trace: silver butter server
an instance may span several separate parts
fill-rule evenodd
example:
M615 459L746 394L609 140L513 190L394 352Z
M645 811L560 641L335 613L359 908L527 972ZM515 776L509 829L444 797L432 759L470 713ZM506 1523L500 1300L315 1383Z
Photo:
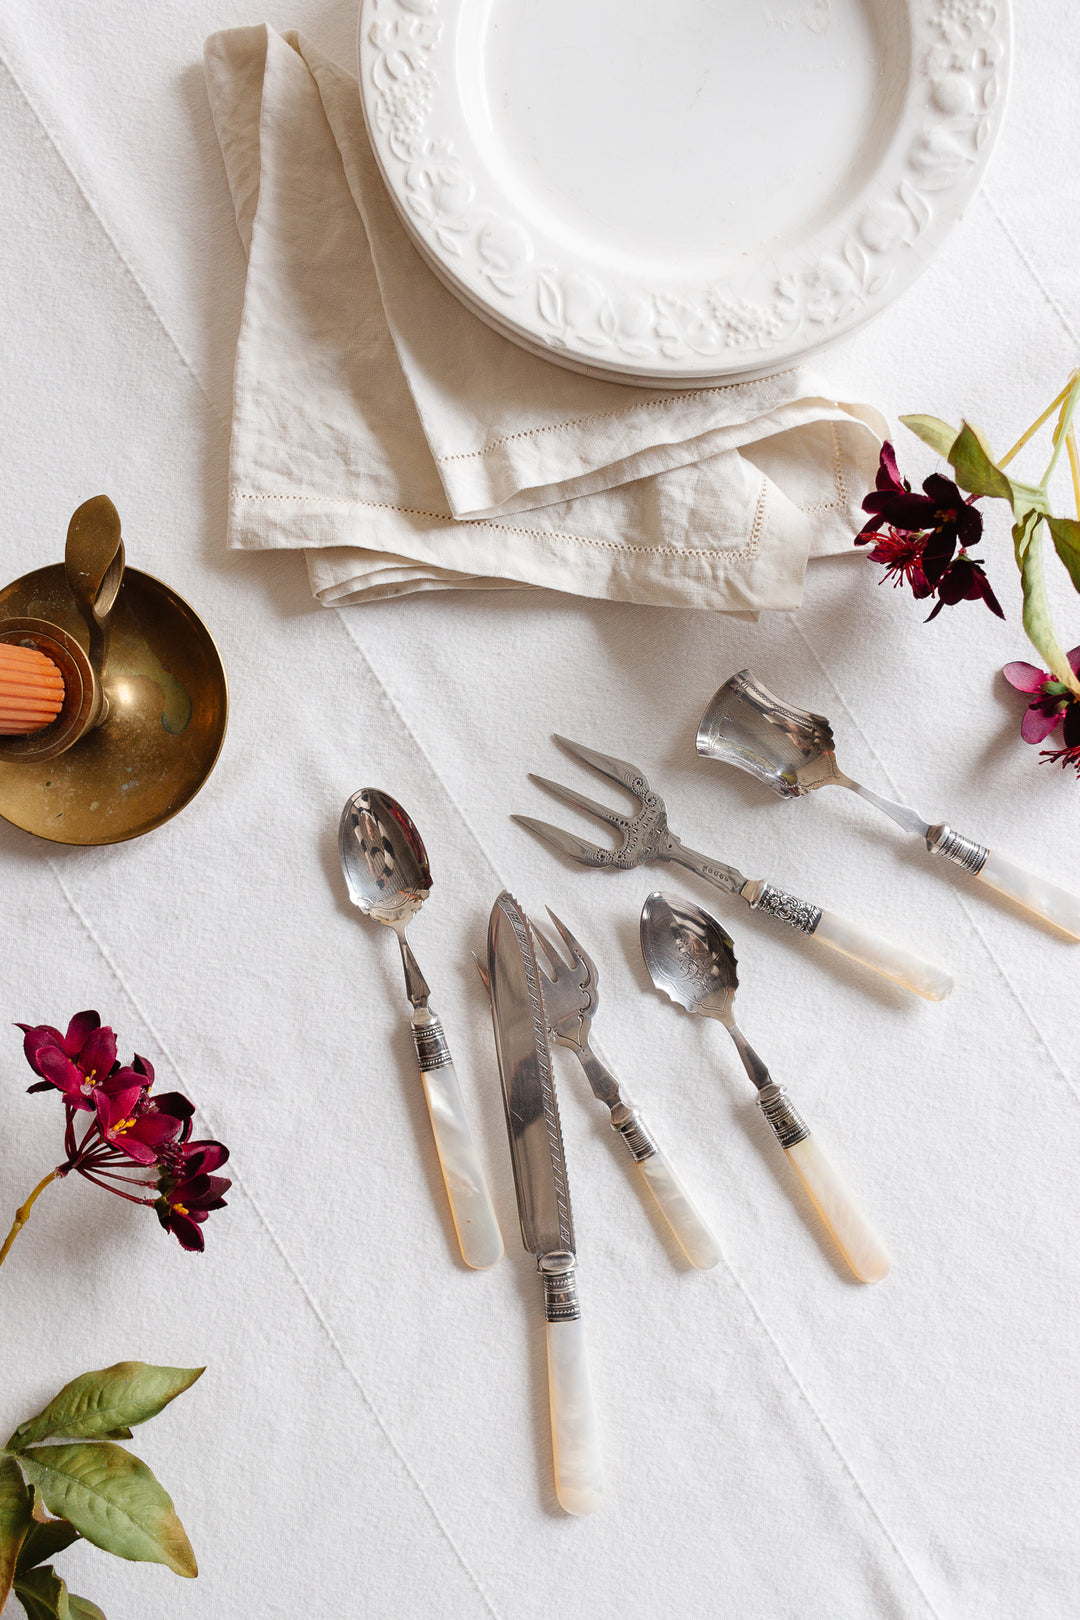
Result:
M503 890L494 903L489 922L486 971L523 1245L535 1258L542 1279L547 1327L548 1375L556 1491L561 1507L570 1514L588 1514L600 1506L604 1494L603 1465L592 1395L577 1286L576 1244L555 1083L552 1071L541 980L528 919L511 894Z
M836 764L832 729L826 717L799 709L778 699L747 668L732 676L715 694L698 725L697 750L703 756L732 764L752 774L783 798L797 798L826 785L840 785L860 795L908 832L923 840L929 853L943 856L997 891L1063 931L1075 940L1080 938L1080 900L1057 885L1034 876L1004 856L956 832L945 823L929 824L914 810L883 797L843 774Z
M350 900L366 915L395 930L400 948L408 998L413 1006L412 1027L415 1050L437 1150L462 1257L469 1266L482 1270L495 1264L503 1254L503 1243L442 1026L429 1005L429 989L406 938L407 925L429 894L432 880L424 845L411 819L397 801L382 791L368 787L353 794L344 805L339 825L339 852Z
M573 790L535 774L530 778L564 801L606 822L623 834L617 850L601 848L549 823L518 814L512 818L581 865L626 870L654 860L675 861L724 891L740 898L752 909L803 932L818 942L931 1000L941 1000L950 993L954 981L948 973L903 948L881 940L836 914L788 893L761 879L748 879L735 868L689 849L669 828L664 801L637 767L556 735L556 740L572 755L637 796L641 807L632 818L611 810Z
M768 1070L736 1024L733 1009L738 980L733 942L717 921L702 909L676 897L655 892L646 899L640 920L640 942L645 964L657 988L686 1010L721 1022L731 1036L747 1074L758 1091L759 1106L851 1270L863 1282L876 1282L888 1274L891 1263L882 1242L825 1156L784 1089L772 1080Z

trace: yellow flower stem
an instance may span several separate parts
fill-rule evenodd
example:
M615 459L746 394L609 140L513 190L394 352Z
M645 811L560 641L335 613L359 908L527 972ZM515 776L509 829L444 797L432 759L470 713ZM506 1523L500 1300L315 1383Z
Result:
M1003 469L1028 442L1050 417L1056 409L1062 405L1080 373L1074 373L1060 393L1004 456L998 461L998 466Z
M32 1192L22 1206L17 1209L14 1221L0 1251L0 1265L2 1265L16 1237L28 1220L34 1202L41 1193L59 1174L59 1170L54 1170L45 1177Z
M1043 478L1041 487L1045 495L1068 436L1080 394L1080 369L1073 374L1068 395L1063 405L1054 434L1054 448L1052 456Z
M1070 425L1066 438L1077 516L1080 520L1080 459L1078 455L1076 441L1073 427Z

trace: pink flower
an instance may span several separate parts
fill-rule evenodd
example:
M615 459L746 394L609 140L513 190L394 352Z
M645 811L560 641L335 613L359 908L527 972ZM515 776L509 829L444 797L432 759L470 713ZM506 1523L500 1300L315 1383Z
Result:
M1032 696L1021 725L1021 734L1026 743L1037 744L1043 741L1071 714L1080 708L1080 701L1072 691L1049 672L1040 670L1027 662L1017 661L1005 666L1002 673L1014 688ZM1076 647L1066 655L1074 674L1080 674L1080 647Z

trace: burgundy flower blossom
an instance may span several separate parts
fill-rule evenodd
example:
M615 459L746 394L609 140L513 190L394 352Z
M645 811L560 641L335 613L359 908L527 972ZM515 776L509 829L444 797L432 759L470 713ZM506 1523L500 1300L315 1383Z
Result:
M211 1211L223 1207L230 1180L211 1174L228 1159L228 1150L220 1143L208 1140L189 1142L194 1105L179 1091L153 1096L154 1069L150 1061L137 1055L124 1067L116 1059L116 1037L94 1011L77 1014L64 1035L51 1026L18 1025L24 1032L24 1053L32 1069L43 1078L30 1091L60 1091L65 1106L65 1161L46 1177L19 1212L0 1253L1 1263L37 1196L49 1182L74 1172L127 1200L154 1207L163 1226L174 1233L185 1250L202 1251L205 1243L200 1228ZM75 1122L87 1112L91 1116L79 1138Z
M984 600L992 612L1004 619L1004 614L979 561L969 557L966 550L961 549L955 560L948 566L938 581L936 589L938 600L926 622L934 619L944 605L954 605L964 599Z
M886 534L877 536L877 544L868 555L870 560L887 565L880 584L892 577L894 586L907 582L911 586L916 599L931 595L931 588L925 577L922 565L922 556L926 539L890 527ZM856 543L866 543L861 535Z
M1068 710L1080 702L1067 686L1051 674L1023 661L1017 661L1004 666L1003 673L1006 679L1014 688L1032 696L1021 725L1021 735L1026 742L1036 744L1045 740L1063 720ZM1080 674L1080 647L1076 647L1066 655L1074 674Z
M1074 767L1080 778L1080 701L1074 700L1067 709L1064 716L1062 731L1062 740L1065 746L1057 750L1040 750L1040 758L1049 762L1059 762L1063 768Z
M881 450L875 490L861 503L871 518L854 540L857 545L875 544L869 558L886 565L885 579L892 575L894 584L909 583L916 598L938 597L927 622L937 616L943 606L952 606L963 600L983 600L996 615L1005 618L980 562L969 555L982 536L982 516L952 481L935 472L923 482L923 495L915 494L899 472L892 445L886 442ZM887 535L878 534L887 525Z
M92 1093L94 1086L111 1073L116 1065L116 1036L110 1027L101 1025L98 1012L88 1010L74 1016L64 1036L52 1026L16 1025L24 1031L24 1054L32 1069L42 1077L43 1083L30 1087L30 1091L42 1091L53 1085L64 1094L65 1100L77 1109L90 1110L94 1108Z
M219 1142L208 1140L186 1144L174 1174L163 1177L159 1184L160 1195L155 1205L159 1221L165 1229L174 1233L184 1248L190 1251L203 1251L204 1241L200 1228L211 1211L225 1206L224 1194L231 1185L231 1180L207 1173L227 1161L229 1151Z

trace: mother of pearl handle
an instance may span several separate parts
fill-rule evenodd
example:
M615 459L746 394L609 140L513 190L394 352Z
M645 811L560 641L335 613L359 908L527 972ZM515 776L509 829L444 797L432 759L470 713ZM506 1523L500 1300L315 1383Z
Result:
M716 1265L722 1256L719 1243L689 1196L666 1156L658 1148L647 1157L637 1161L639 1170L657 1204L691 1264L699 1269L708 1269Z
M812 939L858 962L929 1000L939 1001L948 996L954 985L953 977L943 969L923 959L904 948L878 938L859 926L829 911L822 911L820 919L810 933Z
M602 1503L604 1491L603 1465L587 1360L583 1324L580 1318L547 1322L547 1342L550 1408L556 1493L561 1506L568 1514L585 1515L595 1511Z
M432 1129L462 1257L471 1268L484 1269L493 1265L503 1256L503 1242L441 1025L429 1008L421 1007L413 1015L414 1040Z
M1075 940L1080 940L1080 899L1054 884L1031 874L998 852L990 850L977 876L981 881L1057 927Z
M878 1235L812 1135L807 1135L800 1141L784 1149L787 1156L851 1270L863 1282L876 1282L885 1277L891 1268L891 1260Z

